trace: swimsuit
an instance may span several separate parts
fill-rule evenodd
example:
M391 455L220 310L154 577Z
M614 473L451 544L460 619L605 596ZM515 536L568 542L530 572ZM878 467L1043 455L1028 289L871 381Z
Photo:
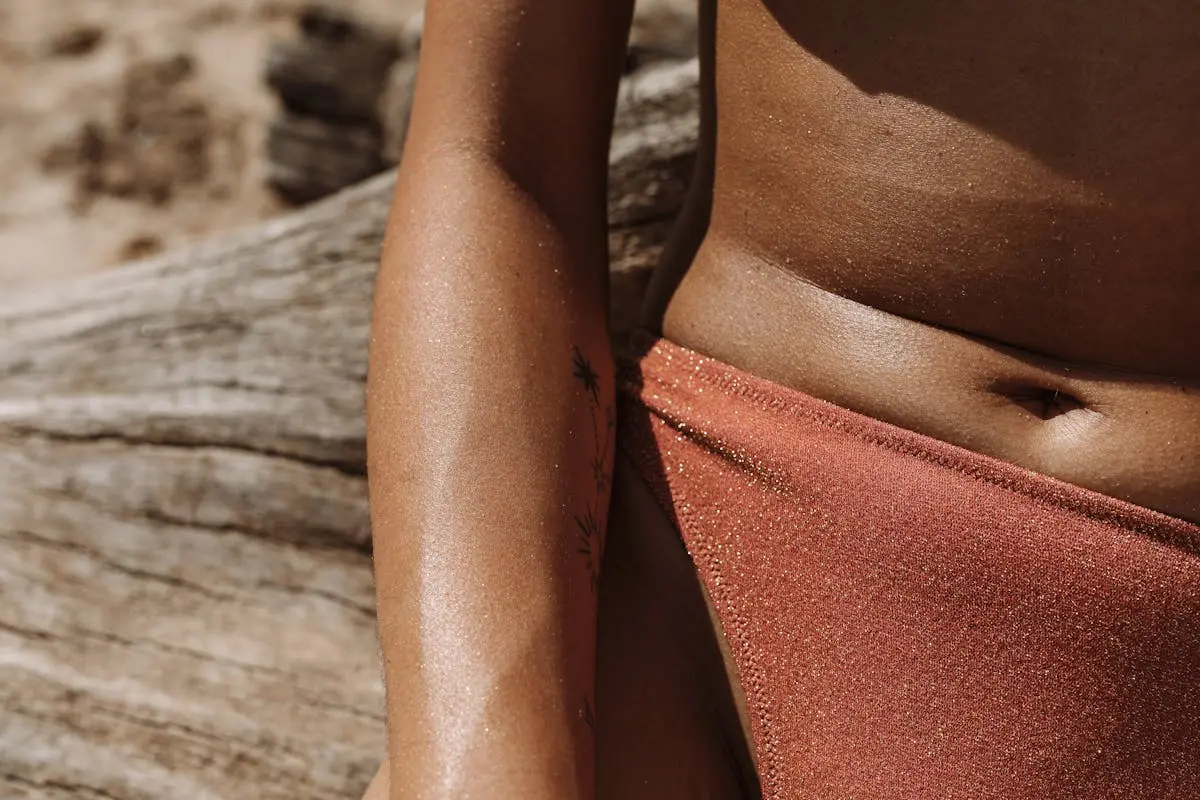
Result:
M623 375L621 445L676 526L702 578L728 640L747 702L763 796L771 800L971 800L1200 799L1200 526L1060 481L881 422L755 377L663 340L656 340Z

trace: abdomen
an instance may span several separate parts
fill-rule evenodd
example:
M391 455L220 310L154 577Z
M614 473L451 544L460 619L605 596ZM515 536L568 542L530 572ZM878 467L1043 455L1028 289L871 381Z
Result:
M749 371L859 411L1068 481L1190 519L1200 519L1200 88L1200 14L1182 0L1131 9L1131 4L1009 2L836 3L730 0L719 5L717 30L715 170L708 235L667 311L663 331L674 340Z

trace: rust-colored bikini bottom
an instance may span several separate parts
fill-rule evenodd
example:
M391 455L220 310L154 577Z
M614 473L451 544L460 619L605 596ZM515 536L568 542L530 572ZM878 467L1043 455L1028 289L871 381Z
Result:
M763 795L774 800L970 800L1200 799L1200 527L880 422L752 376L660 339L625 375L622 444L682 536L722 623L747 701Z

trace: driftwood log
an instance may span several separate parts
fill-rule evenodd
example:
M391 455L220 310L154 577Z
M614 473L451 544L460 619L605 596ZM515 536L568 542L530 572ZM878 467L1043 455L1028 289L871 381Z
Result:
M0 300L0 797L105 800L353 799L363 790L384 749L383 701L373 617L362 410L370 294L393 178L383 175L289 218L73 284ZM611 213L615 327L625 330L688 178L696 133L696 66L689 62L650 69L626 81L613 149Z

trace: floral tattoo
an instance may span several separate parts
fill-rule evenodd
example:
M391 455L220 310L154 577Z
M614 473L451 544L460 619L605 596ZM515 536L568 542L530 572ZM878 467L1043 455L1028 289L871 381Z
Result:
M592 451L588 462L593 483L593 488L582 512L574 514L575 532L577 550L583 557L593 597L597 591L605 544L605 512L611 486L610 466L616 423L615 410L611 403L602 403L600 377L587 358L576 345L572 355L572 375L584 392L587 402L592 434ZM579 713L582 721L594 737L595 731L594 699L585 695Z
M573 375L587 394L593 437L592 457L589 462L595 491L583 512L574 515L579 546L578 550L584 556L592 591L596 592L604 549L603 510L601 506L606 500L611 483L609 467L611 444L616 423L614 409L610 406L602 410L599 376L579 348L575 347L573 353Z

